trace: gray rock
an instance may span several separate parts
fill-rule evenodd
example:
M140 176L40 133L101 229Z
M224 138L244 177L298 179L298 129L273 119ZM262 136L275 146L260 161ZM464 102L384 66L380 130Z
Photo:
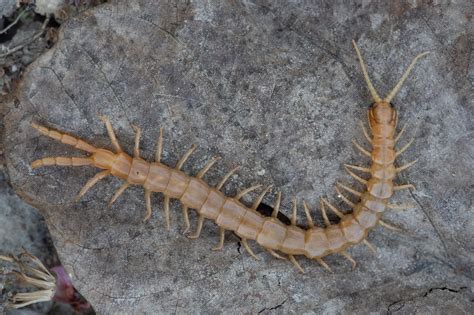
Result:
M473 73L468 9L468 2L419 5L366 1L359 5L300 2L291 3L263 1L236 2L178 1L134 1L113 2L82 14L65 25L57 45L31 66L5 120L5 147L11 181L17 193L44 213L62 262L73 275L76 286L99 313L191 313L254 313L258 312L359 313L470 311L472 304L474 214L472 210L473 120L472 93L468 76ZM277 260L252 243L260 261L253 260L229 233L223 252L209 251L218 241L215 224L206 221L201 238L192 242L182 235L183 221L178 203L173 203L172 230L165 230L161 196L153 196L154 213L149 222L141 223L145 212L142 188L129 188L110 210L105 205L121 182L115 178L104 179L77 204L73 200L79 189L98 171L90 167L30 169L29 164L37 158L56 155L81 156L80 152L40 135L28 125L32 120L77 135L98 146L111 147L98 114L110 116L122 145L130 152L133 145L132 123L143 127L142 155L151 161L160 126L166 131L164 162L172 166L193 142L200 147L183 169L193 175L216 153L224 158L205 178L213 185L233 166L242 165L243 169L224 190L230 195L255 182L273 184L284 192L283 212L288 215L291 195L308 201L319 224L322 220L316 206L320 197L326 195L343 208L332 189L336 181L350 181L343 172L342 163L365 163L360 154L352 152L351 139L363 137L359 124L371 102L351 45L353 37L358 41L380 95L391 89L415 54L429 49L433 53L420 62L394 101L401 122L410 124L404 143L415 136L415 143L400 160L400 164L418 158L420 163L397 178L400 183L412 182L417 188L416 192L398 192L393 202L412 202L412 210L387 213L386 219L407 231L398 234L378 227L367 239L379 249L375 256L362 245L350 249L350 253L359 263L355 271L340 255L326 258L335 271L331 275L314 262L299 258L307 273L299 274L288 262ZM275 194L266 197L264 202L271 205Z
M17 0L0 0L0 20L4 17L9 17L16 9Z

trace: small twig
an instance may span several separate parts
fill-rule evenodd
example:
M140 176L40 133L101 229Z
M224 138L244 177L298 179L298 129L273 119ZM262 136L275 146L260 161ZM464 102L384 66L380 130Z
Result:
M43 34L46 27L50 19L50 17L48 16L43 23L43 24L40 31L34 35L31 39L11 49L7 49L9 50L3 54L0 54L0 58L6 57L7 56L23 48L33 42L37 39Z
M17 24L20 19L23 15L28 9L24 9L17 17L14 21L2 30L1 29L0 34L2 34L6 32L12 27L16 24Z

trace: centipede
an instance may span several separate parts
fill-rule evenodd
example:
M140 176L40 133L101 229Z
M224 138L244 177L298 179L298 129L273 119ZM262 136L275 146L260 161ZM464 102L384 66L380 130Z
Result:
M164 215L167 229L170 229L170 199L177 199L181 202L185 231L190 239L199 238L205 219L214 221L219 228L219 242L212 250L221 250L224 245L226 231L231 231L237 235L249 255L260 260L247 242L254 241L276 258L290 261L299 271L305 272L295 257L303 256L318 263L331 273L331 268L323 259L328 255L339 254L348 260L355 269L356 262L347 251L349 247L362 243L375 252L374 246L366 240L369 232L379 225L389 229L399 229L382 220L382 216L387 209L404 209L407 205L391 204L390 199L396 191L415 188L412 184L395 185L394 176L415 164L417 160L397 167L394 162L412 143L414 138L397 150L396 145L405 131L405 125L397 134L398 113L391 101L399 91L418 60L430 52L419 53L411 62L397 83L384 99L379 96L369 77L364 60L356 43L352 40L367 87L374 101L368 110L368 128L361 124L366 139L372 148L368 150L353 139L355 148L370 159L369 166L345 164L344 169L365 189L361 191L341 183L336 183L336 191L352 211L341 211L325 198L321 198L319 204L324 223L323 227L314 224L310 208L303 199L302 203L307 222L307 229L297 225L298 201L293 197L291 211L291 224L285 224L277 218L280 210L281 192L277 192L271 215L265 216L256 210L272 186L255 185L241 190L234 196L228 196L220 190L239 168L231 169L216 186L209 185L203 178L208 171L220 158L214 157L193 177L181 171L184 164L196 149L195 144L182 156L173 168L161 162L163 147L163 128L160 128L154 162L148 162L140 157L141 128L132 125L135 132L133 157L123 151L116 137L110 120L105 116L101 116L114 150L98 148L78 138L35 123L30 124L40 133L89 154L85 157L45 157L31 162L32 169L45 166L93 166L102 170L89 179L77 195L77 201L101 180L108 176L114 176L125 181L109 201L110 208L130 185L143 186L146 211L143 221L149 220L152 214L151 195L160 192L164 197ZM262 190L250 206L245 205L241 198L258 189ZM197 226L194 232L190 233L189 209L197 212ZM330 223L328 209L341 219L337 224ZM342 192L352 194L358 201L354 202Z

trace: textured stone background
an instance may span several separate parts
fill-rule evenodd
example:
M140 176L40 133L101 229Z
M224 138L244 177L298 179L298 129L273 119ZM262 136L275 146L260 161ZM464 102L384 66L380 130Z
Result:
M393 4L365 1L360 4L321 2L250 1L246 2L163 1L159 6L153 1L115 1L85 13L65 24L57 45L31 66L5 117L4 144L11 184L22 198L43 211L61 260L73 276L77 288L99 313L120 312L270 312L366 312L393 313L419 312L464 313L472 308L473 250L472 167L473 161L472 46L468 2L438 2L427 6L402 1ZM398 193L393 201L414 203L413 210L387 214L387 219L408 232L398 234L379 228L367 238L379 249L376 256L360 245L349 250L359 264L354 272L341 256L326 259L336 272L331 275L310 260L300 259L307 274L299 274L290 264L276 260L260 248L253 247L262 260L254 261L240 246L236 237L229 234L223 252L209 251L218 240L215 225L207 221L201 238L192 242L182 235L183 223L178 203L173 204L172 231L164 229L161 196L153 196L154 212L150 222L142 223L145 207L141 188L128 189L110 210L105 205L120 184L117 179L105 179L76 204L72 200L86 180L98 171L91 168L46 168L32 171L28 164L36 158L54 155L78 156L82 153L39 135L28 126L32 120L81 136L96 145L109 146L104 127L97 117L101 113L110 116L122 144L130 151L133 143L132 122L143 127L143 157L151 158L160 125L166 129L164 161L172 166L192 142L201 147L183 169L194 175L214 153L223 156L223 161L205 177L213 185L235 164L244 168L225 189L230 194L255 182L277 185L283 191L286 214L292 194L309 201L315 210L318 199L325 194L338 203L332 187L337 180L349 181L340 165L347 162L363 163L363 158L352 150L350 139L362 137L358 122L364 120L370 100L350 42L354 38L358 41L380 95L391 89L413 56L428 49L433 53L420 62L394 102L400 112L400 121L410 123L405 141L414 136L417 140L399 163L419 158L420 162L398 180L415 184L418 191ZM273 195L264 200L272 205Z

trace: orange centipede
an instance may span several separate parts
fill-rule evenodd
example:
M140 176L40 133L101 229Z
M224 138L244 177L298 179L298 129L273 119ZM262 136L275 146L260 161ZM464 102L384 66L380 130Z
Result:
M169 167L161 162L163 143L163 128L160 132L154 162L150 163L140 157L139 145L141 134L140 128L134 126L135 136L133 158L123 151L115 135L109 119L104 116L100 117L104 122L115 153L109 150L95 147L75 137L32 123L32 126L42 134L91 154L87 157L47 157L32 162L32 168L54 165L65 166L78 166L91 165L103 170L89 180L77 195L78 200L100 180L110 175L117 177L125 181L109 201L110 207L130 185L143 185L146 208L145 222L152 215L151 194L155 192L164 194L164 210L167 228L170 227L169 199L178 199L182 205L186 231L190 228L188 209L194 209L198 215L197 230L189 238L199 238L205 219L213 220L219 227L220 240L215 250L223 249L226 229L232 231L241 238L241 243L250 255L258 259L248 244L248 240L254 240L274 256L281 259L289 259L300 271L304 271L294 256L303 256L315 260L330 272L330 268L322 258L336 252L349 260L355 268L356 262L347 252L347 248L356 244L363 243L374 251L374 247L366 240L369 231L379 224L390 229L397 229L381 220L384 210L404 207L388 203L395 190L414 188L411 184L395 185L393 181L395 175L413 165L415 161L399 167L394 166L395 159L409 147L413 139L397 151L394 147L406 128L404 128L396 135L398 116L394 106L390 103L401 87L419 58L427 54L427 51L415 57L396 85L384 99L380 98L370 80L363 59L355 42L353 42L365 80L374 102L368 110L368 122L372 135L363 127L364 135L372 146L372 151L365 150L358 142L353 141L356 148L371 159L370 167L351 165L345 165L346 171L367 188L362 193L338 182L336 189L343 200L351 206L352 212L347 214L340 211L326 199L321 198L320 207L326 228L315 226L307 205L303 200L303 206L309 228L304 229L296 225L297 213L297 201L293 198L291 224L286 225L277 219L281 198L281 192L277 193L271 216L265 216L255 211L272 186L264 189L250 207L245 205L239 201L244 195L261 187L261 185L255 185L241 191L232 197L226 195L220 190L238 168L230 170L216 186L211 186L202 179L219 158L213 157L196 176L188 176L180 169L196 148L194 145L184 154L175 167ZM331 224L327 216L326 207L340 217L339 224ZM359 201L355 203L341 193L340 188L358 197ZM366 180L352 171L365 173L371 175Z

